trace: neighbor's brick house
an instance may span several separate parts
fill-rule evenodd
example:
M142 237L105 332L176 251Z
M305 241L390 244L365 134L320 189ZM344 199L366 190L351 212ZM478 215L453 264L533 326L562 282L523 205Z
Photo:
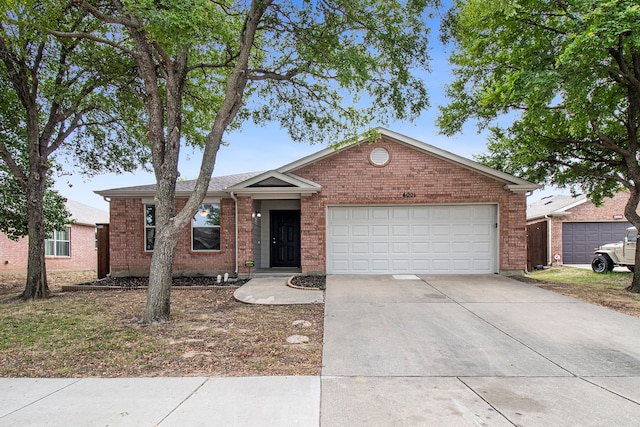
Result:
M45 263L47 271L70 271L95 270L97 265L96 238L96 224L109 223L109 213L72 200L67 200L66 206L69 211L74 222L64 230L57 230L45 240ZM16 241L11 240L4 234L0 232L0 272L26 272L28 257L28 238L24 237Z
M529 205L527 212L527 224L529 228L543 223L545 229L547 233L547 247L540 259L545 260L544 265L549 265L555 262L559 264L579 264L590 263L593 257L593 249L603 244L621 241L624 237L626 229L631 226L624 216L625 206L629 197L628 192L619 192L611 198L606 198L601 206L596 206L583 195L574 197L569 195L558 195L548 196ZM555 255L560 260L554 260Z
M249 274L246 261L253 261L256 269L288 268L305 273L347 274L352 273L472 273L523 272L526 260L525 225L526 193L538 187L533 184L391 131L380 129L381 138L373 143L363 141L337 149L326 149L272 171L212 178L204 205L179 240L174 265L174 274ZM113 189L96 192L110 199L111 272L114 276L148 275L155 231L153 198L155 185ZM177 182L177 210L181 209L192 188L193 181Z

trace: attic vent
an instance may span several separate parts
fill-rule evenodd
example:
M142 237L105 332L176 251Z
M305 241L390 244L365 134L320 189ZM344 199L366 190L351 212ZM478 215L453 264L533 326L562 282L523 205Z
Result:
M378 166L382 166L386 165L389 161L390 157L389 153L386 149L382 148L376 148L370 152L370 161L373 165Z

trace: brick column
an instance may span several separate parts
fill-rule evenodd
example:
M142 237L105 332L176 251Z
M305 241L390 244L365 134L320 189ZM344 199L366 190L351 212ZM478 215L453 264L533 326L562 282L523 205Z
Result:
M245 261L253 260L253 238L252 234L253 230L252 211L252 197L238 197L238 275L243 276L248 275L254 268L245 267Z

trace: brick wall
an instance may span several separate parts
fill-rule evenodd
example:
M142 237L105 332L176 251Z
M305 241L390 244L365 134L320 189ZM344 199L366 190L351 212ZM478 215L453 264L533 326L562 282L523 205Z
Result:
M499 267L501 271L521 271L525 268L526 256L525 224L526 198L524 194L511 192L503 188L504 183L439 158L424 154L404 145L383 140L373 144L364 143L294 171L294 174L318 183L322 186L322 191L317 195L301 198L302 224L302 272L324 271L326 263L326 206L330 204L440 204L497 203L499 207L500 237L499 241L500 251ZM373 166L369 161L369 154L375 147L385 147L390 154L390 160L386 167ZM415 193L416 197L408 199L403 197L404 192Z
M110 237L111 271L113 276L148 276L152 253L144 250L144 206L140 198L128 199L112 198L110 205ZM221 217L221 246L220 251L212 252L194 252L191 248L191 227L187 226L182 232L177 244L174 262L174 275L213 275L235 272L235 208L234 201L229 198L225 198L220 201ZM178 199L176 203L176 209L181 210L187 199Z
M45 262L47 271L68 271L93 270L97 268L97 253L95 245L95 227L77 224L71 225L70 236L70 257L53 257L47 256ZM28 237L21 238L17 242L9 239L4 234L0 233L0 272L25 272L27 267L28 253Z

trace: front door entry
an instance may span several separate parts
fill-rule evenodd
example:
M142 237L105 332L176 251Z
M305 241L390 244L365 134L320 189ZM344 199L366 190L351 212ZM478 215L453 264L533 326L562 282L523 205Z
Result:
M300 245L300 211L270 211L271 238L270 267L294 267L299 268L301 264Z

